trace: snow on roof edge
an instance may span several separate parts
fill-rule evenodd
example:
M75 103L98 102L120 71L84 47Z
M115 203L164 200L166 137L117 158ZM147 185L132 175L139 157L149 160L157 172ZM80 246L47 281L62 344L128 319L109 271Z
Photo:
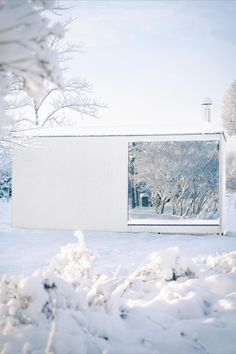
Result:
M202 124L194 124L173 126L165 126L161 125L157 126L149 126L151 125L143 126L138 125L136 126L92 126L70 127L38 128L21 131L20 134L23 134L24 136L39 137L70 137L83 136L87 137L100 136L124 136L147 135L175 135L218 134L223 134L225 139L226 139L225 133L221 126L215 125L211 123L205 122L200 123Z

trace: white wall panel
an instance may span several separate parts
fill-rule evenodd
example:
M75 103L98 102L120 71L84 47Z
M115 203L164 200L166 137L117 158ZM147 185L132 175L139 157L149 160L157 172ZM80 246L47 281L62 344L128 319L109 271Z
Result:
M13 165L13 225L18 227L82 229L99 230L122 230L126 228L127 210L127 167L127 146L122 141L109 138L96 137L92 138L84 137L80 138L60 137L44 137L38 139L38 148L19 148L15 150Z

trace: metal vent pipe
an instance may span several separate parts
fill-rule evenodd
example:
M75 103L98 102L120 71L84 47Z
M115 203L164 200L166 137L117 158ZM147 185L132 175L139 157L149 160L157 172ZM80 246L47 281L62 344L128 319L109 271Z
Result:
M209 122L210 124L211 120L211 109L212 101L210 97L205 97L203 100L201 105L203 106L203 120Z

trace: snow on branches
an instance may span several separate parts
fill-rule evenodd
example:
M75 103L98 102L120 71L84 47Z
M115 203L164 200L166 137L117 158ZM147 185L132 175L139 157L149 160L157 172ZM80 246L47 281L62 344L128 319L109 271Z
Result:
M23 79L24 87L30 95L37 96L40 92L46 79L60 86L61 84L61 77L58 63L57 54L49 45L49 38L52 36L61 37L63 34L63 30L60 24L51 24L50 19L43 14L55 5L54 1L42 0L35 0L29 1L21 0L13 1L1 1L0 4L0 111L1 117L0 130L1 128L0 137L4 137L4 104L3 97L8 93L10 77L10 74L17 75Z
M192 259L177 247L163 248L163 240L159 240L156 251L143 258L140 264L135 267L131 274L129 268L121 274L118 270L108 275L98 264L95 254L83 243L82 234L78 235L80 242L68 244L45 268L39 270L28 276L1 276L0 281L0 350L1 354L14 353L56 353L104 354L109 353L176 353L176 347L182 354L197 353L235 353L235 314L236 310L235 287L236 252L200 255ZM191 245L184 252L190 252L192 244L189 240ZM112 261L108 267L115 267Z
M6 108L8 116L11 117L14 124L15 131L24 130L37 127L51 127L57 125L67 125L72 123L74 113L74 117L82 116L97 117L97 113L100 108L105 108L104 104L96 100L91 96L92 86L88 81L80 77L73 76L69 69L71 66L70 61L76 53L81 53L81 45L77 43L71 43L52 34L49 37L48 45L53 53L57 53L57 60L60 66L60 72L63 79L63 89L61 89L56 80L47 80L43 89L37 97L31 95L24 90L24 84L21 78L17 77L13 77L11 84L10 91L6 98L7 103ZM62 26L64 32L69 31L74 19L69 18L64 20Z
M49 19L41 15L42 11L45 11L48 5L52 6L53 1L37 1L29 2L20 0L8 2L1 6L0 10L0 36L1 58L1 67L6 71L22 76L24 79L25 88L32 94L36 94L43 84L44 79L48 79L53 82L60 83L60 77L57 62L56 52L51 49L48 45L48 40L51 35L62 36L62 28L58 23L51 25Z
M236 135L236 80L235 80L227 91L225 96L224 98L224 102L222 115L223 123L224 127L230 136L235 135Z
M133 208L139 205L137 195L141 192L145 192L150 194L152 205L155 209L157 214L164 214L166 205L168 205L170 215L176 217L194 217L192 216L213 217L218 213L218 180L219 176L218 145L214 142L192 141L194 142L142 142L132 143L136 146L130 146L129 158L130 156L129 166L132 167L129 178L135 193L130 193L132 199L136 198L132 205Z

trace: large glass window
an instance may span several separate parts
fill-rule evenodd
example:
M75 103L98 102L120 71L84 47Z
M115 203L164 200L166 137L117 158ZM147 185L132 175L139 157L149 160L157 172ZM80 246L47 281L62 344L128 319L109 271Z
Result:
M128 220L130 224L216 224L219 222L219 143L216 141L169 141L167 142L130 142L128 148L129 148L128 215Z

